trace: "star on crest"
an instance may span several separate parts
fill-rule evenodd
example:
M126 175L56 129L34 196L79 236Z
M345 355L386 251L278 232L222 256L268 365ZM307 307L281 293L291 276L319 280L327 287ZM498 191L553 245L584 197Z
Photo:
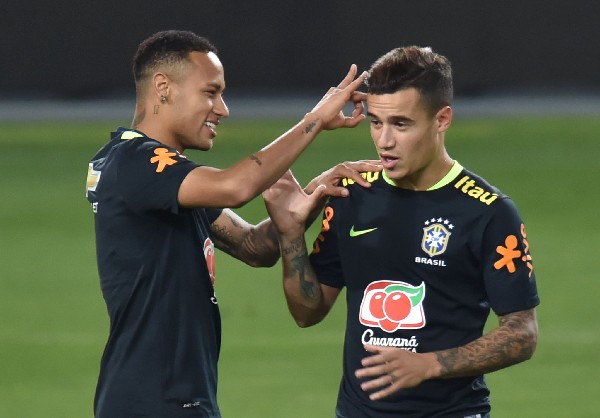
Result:
M424 223L425 226L436 223L442 223L446 226L451 230L454 228L454 225L447 219L442 218L442 217L437 218L437 220L434 216L433 218L425 220Z

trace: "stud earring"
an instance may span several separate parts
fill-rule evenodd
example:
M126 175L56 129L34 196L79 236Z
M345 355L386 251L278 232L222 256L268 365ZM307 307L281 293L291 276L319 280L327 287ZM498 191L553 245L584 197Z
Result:
M161 103L166 103L167 99L166 96L162 95L161 94L160 101L161 99Z

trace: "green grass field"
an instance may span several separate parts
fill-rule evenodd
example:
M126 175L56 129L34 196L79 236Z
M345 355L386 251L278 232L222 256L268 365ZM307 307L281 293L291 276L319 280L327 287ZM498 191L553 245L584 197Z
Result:
M88 160L120 121L103 123L54 123L2 124L0 131L0 191L4 197L0 206L0 418L91 418L92 403L101 352L107 335L107 317L99 288L95 260L92 213L85 199L84 188ZM599 118L540 118L456 119L446 139L451 155L514 198L526 223L542 302L539 308L540 336L537 352L531 361L487 376L492 389L493 417L530 418L596 416L600 408L600 334L598 330L600 281L594 261L600 248L599 208L600 153ZM283 418L332 417L340 374L344 318L343 297L323 324L304 330L297 328L286 311L278 268L256 270L245 266L223 254L217 254L217 287L223 320L223 344L219 396L224 418ZM289 121L227 122L221 126L214 150L209 153L190 152L191 159L220 167L227 166L263 146L290 126ZM294 171L302 183L339 161L374 157L366 123L355 129L324 133L295 164ZM237 211L253 223L266 216L262 202L256 201Z

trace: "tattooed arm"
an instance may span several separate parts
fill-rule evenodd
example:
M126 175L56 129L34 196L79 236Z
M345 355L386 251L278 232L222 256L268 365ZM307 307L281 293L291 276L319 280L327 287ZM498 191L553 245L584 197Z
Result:
M265 220L255 226L248 223L229 209L225 209L211 227L216 247L252 266L258 267L273 266L279 258L279 251L278 234L270 219ZM304 189L304 197L314 193L317 188L321 187L320 191L316 194L310 211L304 220L304 224L307 228L314 220L322 208L328 196L348 196L347 189L338 185L339 181L343 178L349 178L364 187L370 187L370 185L359 173L366 171L380 171L382 168L380 162L373 160L363 160L359 161L340 163L314 178ZM297 191L301 190L299 185L293 184ZM289 176L293 179L292 174L288 172Z
M322 320L330 310L340 292L339 289L320 284L310 264L303 230L290 234L281 234L280 239L281 253L283 269L283 281L284 291L289 310L299 327L308 327L316 324Z
M232 211L228 209L224 209L220 216L215 220L211 226L212 235L215 241L215 246L221 250L253 267L269 267L274 265L277 261L279 257L279 249L278 236L276 231L269 220L265 220L257 225L251 225Z
M450 378L477 375L492 372L526 360L531 358L536 348L538 331L535 309L530 309L499 316L499 327L482 337L464 346L434 353L441 368L439 378Z
M361 385L363 390L370 391L381 389L371 394L370 398L374 400L383 398L401 389L416 386L425 380L475 376L491 372L528 360L536 349L538 329L535 308L499 316L499 326L487 334L463 346L430 353L414 353L395 348L366 346L365 349L374 354L363 359L363 368L356 371L356 376L360 378L372 378Z
M327 185L328 181L315 186L310 195L306 194L299 185L289 170L280 180L263 193L266 207L273 223L276 227L279 234L279 243L282 257L284 291L290 312L300 327L307 327L317 323L327 315L338 295L340 290L319 283L309 261L307 248L304 235L307 223L314 209L327 193L326 189L338 181L334 181ZM330 174L325 178L331 178Z
M356 91L363 82L366 72L356 78L357 67L353 65L350 71L337 88L331 88L310 112L296 125L266 146L227 168L221 169L205 166L196 167L183 179L178 191L178 203L184 207L238 208L242 206L257 196L274 183L282 176L322 130L356 126L365 118L362 101L366 99L366 94ZM345 116L342 110L348 102L354 103L355 108L350 116Z

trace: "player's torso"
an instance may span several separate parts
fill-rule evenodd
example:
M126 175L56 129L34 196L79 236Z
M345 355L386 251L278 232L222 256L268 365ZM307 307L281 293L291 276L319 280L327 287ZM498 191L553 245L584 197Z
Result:
M474 321L482 326L488 311L485 292L481 276L482 262L480 253L482 230L488 216L487 203L463 192L451 184L437 190L417 192L396 188L379 179L369 190L353 186L350 197L341 200L336 225L339 252L347 291L349 327L354 330L353 338L398 346L416 351L428 351L454 345L461 339L472 339Z
M215 405L216 367L220 344L220 317L213 286L215 269L214 246L210 238L210 221L205 210L180 208L176 213L167 210L133 209L123 196L128 189L122 187L124 159L133 157L117 147L100 151L94 160L91 170L97 181L91 188L88 170L88 196L95 214L98 263L101 285L111 320L111 333L103 359L101 376L98 389L102 399L130 399L143 390L156 394L155 399L145 405L160 405L166 399L178 406L207 402ZM128 353L129 361L122 363L123 353ZM130 385L128 379L134 379L140 384ZM120 394L112 388L122 388ZM145 160L151 161L151 154Z

